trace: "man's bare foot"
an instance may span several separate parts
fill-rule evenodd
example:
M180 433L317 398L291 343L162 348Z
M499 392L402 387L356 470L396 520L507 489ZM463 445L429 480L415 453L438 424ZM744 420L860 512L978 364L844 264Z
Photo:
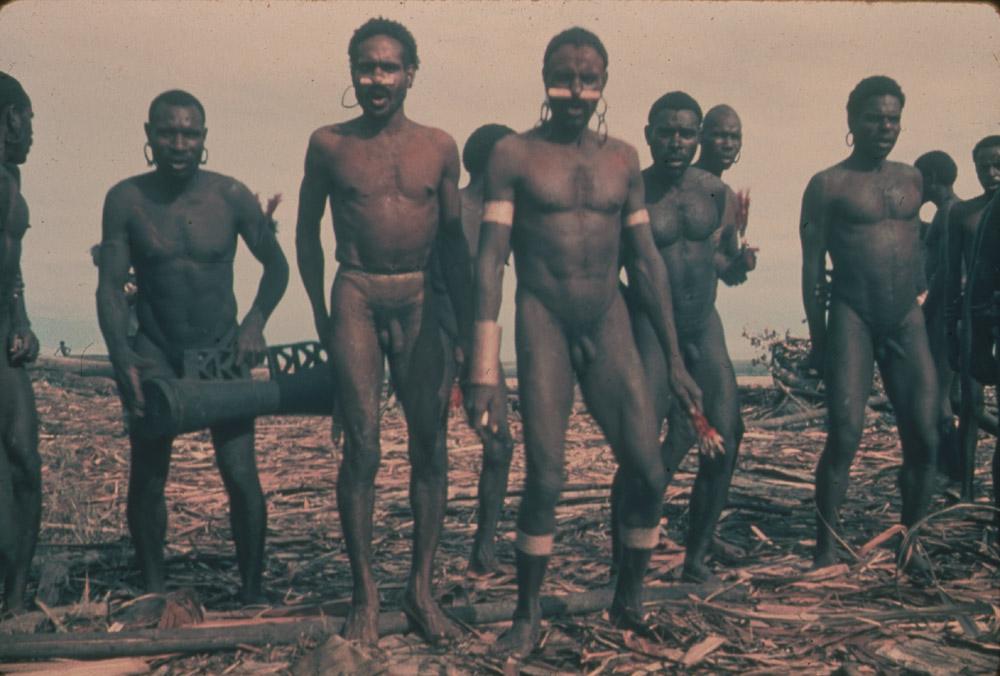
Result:
M457 638L463 634L459 626L449 619L434 600L429 598L420 603L411 591L407 590L402 597L401 608L415 629L431 644L435 644Z
M352 605L348 613L341 631L341 636L348 640L357 642L363 646L372 646L376 644L379 638L378 629L379 606L364 606Z
M831 548L820 550L818 547L814 555L812 569L818 569L830 566L838 563L837 556L833 548Z
M700 583L718 583L719 579L713 573L703 561L691 561L685 560L681 578L683 582Z
M609 609L609 618L612 624L617 627L624 630L630 630L639 635L645 638L650 638L654 639L658 638L645 620L645 616L641 608L631 608L627 607L623 604L614 601Z
M491 647L489 651L492 656L505 658L509 657L524 658L531 654L538 644L541 629L540 618L515 618L510 629L503 633Z
M477 540L474 544L470 557L468 569L470 573L481 576L493 573L497 567L494 544L492 542L486 543L481 543Z
M245 606L268 606L272 604L271 600L265 592L261 589L251 590L241 589L240 594L240 602Z

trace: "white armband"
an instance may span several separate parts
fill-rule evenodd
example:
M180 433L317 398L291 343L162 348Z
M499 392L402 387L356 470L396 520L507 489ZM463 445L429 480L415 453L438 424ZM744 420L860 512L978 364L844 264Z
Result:
M625 220L625 227L628 228L650 223L650 216L646 208L641 208L634 211L627 216Z
M483 218L483 222L490 222L499 225L509 227L513 226L514 208L514 202L507 200L491 200L484 203Z

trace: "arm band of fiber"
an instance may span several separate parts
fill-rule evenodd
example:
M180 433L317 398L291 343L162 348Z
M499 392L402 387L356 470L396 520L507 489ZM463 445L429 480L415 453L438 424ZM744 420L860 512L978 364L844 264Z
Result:
M476 321L474 325L473 344L473 360L470 367L469 382L480 385L498 385L500 379L499 356L501 340L501 328L495 321L488 320L484 321Z
M650 224L650 217L648 212L644 207L629 214L626 218L625 223L625 227L629 228L644 224Z
M540 535L530 535L518 529L516 533L515 548L521 552L530 556L549 556L552 554L554 541L554 534Z
M513 223L514 209L514 202L506 200L491 200L484 203L483 222L489 222L504 226L511 227Z
M659 541L659 527L651 528L626 528L623 532L623 543L626 548L633 549L654 549L657 545Z

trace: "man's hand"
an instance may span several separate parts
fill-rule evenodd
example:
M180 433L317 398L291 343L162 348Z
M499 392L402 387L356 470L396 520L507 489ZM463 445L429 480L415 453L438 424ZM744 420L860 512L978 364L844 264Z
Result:
M499 431L500 417L505 414L503 406L505 402L500 401L500 387L495 385L466 384L463 397L470 425L482 439L489 434L495 434Z
M669 379L671 389L685 411L702 410L702 392L698 386L691 377L682 361L676 359L671 365Z
M15 327L8 336L7 346L8 350L8 361L11 366L20 366L25 364L34 362L38 355L39 351L39 343L37 338L28 326Z
M257 310L251 310L244 319L239 329L237 340L237 349L236 360L238 364L246 364L251 367L255 366L261 362L266 351L266 343L263 336L264 321L262 316Z
M156 365L152 360L142 357L130 349L126 349L124 353L119 355L112 359L115 378L122 398L129 414L142 418L145 414L145 402L141 387L142 377L142 372Z
M746 281L749 272L755 269L757 262L756 254L760 249L756 247L751 247L744 244L740 250L732 260L729 265L720 275L720 279L728 286L738 286Z

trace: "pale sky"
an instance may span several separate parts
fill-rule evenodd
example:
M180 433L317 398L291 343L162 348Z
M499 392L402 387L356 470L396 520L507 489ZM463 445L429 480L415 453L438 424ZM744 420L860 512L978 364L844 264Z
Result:
M644 164L650 159L641 134L649 105L664 92L682 88L706 109L722 101L735 107L744 122L742 161L723 177L734 189L752 188L749 237L761 250L758 269L743 287L720 289L719 306L733 357L748 358L754 352L740 332L768 327L806 335L799 291L800 263L797 224L802 192L811 175L845 157L847 93L865 75L888 74L898 80L907 96L900 139L890 159L909 162L932 148L948 151L960 166L956 190L965 199L980 193L971 162L971 147L984 135L1000 133L1000 20L988 4L696 2L320 2L76 2L21 0L0 9L0 68L18 77L33 100L36 141L23 172L23 189L33 215L23 254L29 312L47 352L64 338L75 350L103 351L94 308L95 272L87 249L100 238L101 207L108 188L125 177L145 171L143 127L150 100L163 90L183 87L201 99L207 109L209 168L235 177L264 196L280 191L286 198L277 213L280 241L292 267L290 284L266 331L270 343L314 339L310 309L295 267L294 222L305 147L312 129L356 114L340 107L341 93L350 83L346 49L351 33L369 17L381 15L404 22L415 35L422 64L406 104L409 117L452 133L461 148L472 129L491 121L523 130L535 124L543 94L541 59L547 40L566 27L579 24L599 34L609 51L609 132L637 146ZM249 307L261 270L242 245L237 256L237 295L242 313ZM512 327L513 272L508 272L501 322ZM324 246L332 258L333 242L328 213L324 221ZM513 359L512 331L507 332L502 357Z

